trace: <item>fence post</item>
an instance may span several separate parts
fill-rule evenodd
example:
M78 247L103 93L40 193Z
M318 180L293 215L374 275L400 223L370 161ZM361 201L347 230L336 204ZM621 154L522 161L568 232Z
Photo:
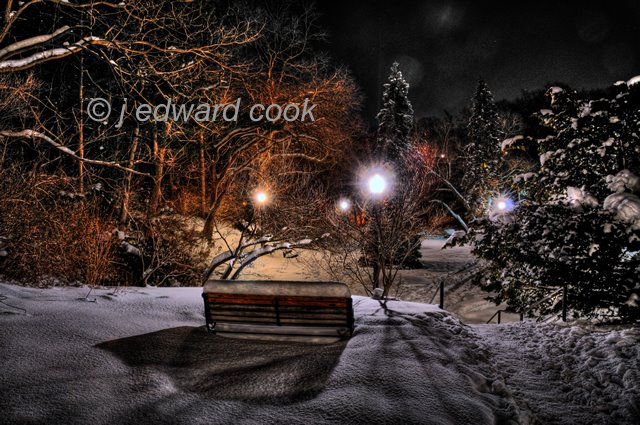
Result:
M498 311L498 317L497 315L498 322L497 320L498 324L501 324L501 312L503 311L499 310Z
M567 285L566 283L563 287L562 304L562 318L563 322L566 322L567 312Z
M444 308L444 281L443 279L440 283L440 297L439 308L442 309Z

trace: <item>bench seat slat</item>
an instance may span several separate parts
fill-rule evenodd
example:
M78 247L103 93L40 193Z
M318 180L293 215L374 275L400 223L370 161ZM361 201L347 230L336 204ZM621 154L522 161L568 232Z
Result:
M340 318L347 319L347 314L342 311L333 311L316 310L312 311L298 310L293 311L279 311L279 317L293 317ZM256 317L263 316L274 317L278 314L275 310L269 311L248 310L240 309L211 309L212 314L223 316L236 316L243 315Z
M272 325L277 325L276 319L275 317L271 318L251 317L236 316L226 317L219 317L214 315L210 318L217 323L262 323Z
M244 311L240 310L232 311L227 311L215 310L211 312L211 316L219 316L224 317L228 316L247 317L276 317L277 315L275 311L270 312L266 311Z
M207 301L222 304L228 303L235 304L271 304L277 301L281 306L290 305L329 306L333 305L343 307L347 307L347 302L346 298L328 297L280 296L264 295L263 296L238 294L223 294L207 293Z
M211 297L208 300L209 303L222 304L228 304L232 305L237 304L262 305L267 306L274 305L276 300L258 299L246 298L226 299L222 299Z
M292 326L285 329L280 326L259 326L240 324L231 324L221 323L219 326L220 331L224 332L253 334L260 333L279 335L309 335L342 336L349 333L349 327L336 328L316 327L296 327Z
M334 328L344 328L348 327L347 322L314 322L294 321L286 322L287 326L311 327ZM249 320L245 320L245 318L236 318L238 319L219 321L221 322L217 322L216 321L217 325L225 323L230 324L248 324L257 325L274 326L278 326L275 321L269 322L255 321Z
M244 311L267 312L271 312L275 313L276 309L275 305L273 306L258 306L242 304L243 305L227 304L215 304L209 303L208 306L210 309L214 309L218 311Z

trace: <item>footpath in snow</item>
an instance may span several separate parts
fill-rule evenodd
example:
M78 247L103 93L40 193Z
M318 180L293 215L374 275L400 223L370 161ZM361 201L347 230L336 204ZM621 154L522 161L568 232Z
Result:
M383 311L375 301L355 296L356 332L348 342L322 346L227 339L205 332L201 288L147 288L119 290L108 289L94 290L85 302L86 288L35 289L0 283L4 302L27 312L0 304L0 355L2 362L0 414L3 423L162 424L272 423L305 424L339 423L386 424L515 424L521 421L521 413L506 388L501 374L489 362L487 349L472 329L438 308L423 304L390 302L391 313Z
M640 424L640 329L616 330L606 332L589 330L581 326L527 322L502 325L478 325L473 327L484 340L487 350L491 352L494 365L501 371L507 386L519 405L521 412L529 412L527 422L537 424L594 424L605 425Z

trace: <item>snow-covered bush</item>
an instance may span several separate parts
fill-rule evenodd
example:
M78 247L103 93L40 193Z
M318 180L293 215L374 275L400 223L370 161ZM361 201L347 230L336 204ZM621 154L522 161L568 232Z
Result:
M524 179L516 179L510 189L523 195L513 211L503 215L509 219L485 219L473 235L476 253L490 262L490 275L485 283L487 289L496 293L495 301L504 301L519 311L546 314L559 308L558 288L568 287L568 306L574 315L605 319L640 320L640 307L636 302L640 293L640 257L638 253L640 238L640 200L637 193L640 168L640 89L618 83L604 98L579 100L575 93L555 87L546 93L551 97L551 109L537 115L542 126L548 133L547 137L535 139L525 136L520 142L537 144L541 161L535 173Z

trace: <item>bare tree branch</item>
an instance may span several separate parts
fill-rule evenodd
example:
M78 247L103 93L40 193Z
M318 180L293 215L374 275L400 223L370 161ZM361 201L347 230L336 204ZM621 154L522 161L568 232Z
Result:
M74 151L63 145L57 142L45 134L34 130L24 130L16 132L8 131L0 131L0 137L5 138L29 138L33 140L43 140L61 152L79 161L89 164L110 167L129 172L137 175L150 177L149 173L144 173L119 164L114 162L95 160L80 157Z

